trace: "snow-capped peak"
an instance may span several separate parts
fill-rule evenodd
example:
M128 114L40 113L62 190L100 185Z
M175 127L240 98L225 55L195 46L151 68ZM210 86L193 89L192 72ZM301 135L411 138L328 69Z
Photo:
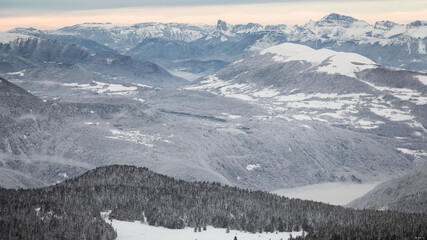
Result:
M321 19L322 22L334 22L338 21L343 22L347 22L352 23L358 21L358 20L352 17L338 14L336 13L332 13L326 16Z
M374 26L375 29L385 30L389 30L393 27L397 25L397 23L389 21L377 21Z
M14 33L4 32L0 32L0 43L8 43L16 40L17 39L23 39L36 38L34 37L22 34Z
M355 73L368 69L376 68L378 65L370 59L355 53L338 52L328 49L322 49L316 50L303 45L288 43L278 45L274 46L261 51L261 55L269 54L274 54L273 60L281 62L302 61L307 62L316 67L317 72L325 72L331 74L338 74L356 78Z
M412 22L408 24L408 27L416 27L427 26L427 21L421 21L417 20L417 21Z
M222 34L222 35L233 36L234 34L232 32L234 26L231 25L226 23L225 21L219 20L218 19L216 30L216 32Z
M232 30L235 33L239 33L237 34L244 33L252 33L262 31L265 29L264 26L261 25L257 23L250 23L243 25L244 24L239 24L234 26Z

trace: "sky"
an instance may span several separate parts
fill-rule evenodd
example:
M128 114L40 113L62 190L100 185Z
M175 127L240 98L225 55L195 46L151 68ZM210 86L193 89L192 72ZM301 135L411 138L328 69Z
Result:
M382 20L388 20L400 23L408 23L417 20L427 21L427 0L333 0L267 0L263 1L247 0L159 0L155 1L143 0L0 0L0 31L6 31L18 27L32 27L40 29L55 29L66 26L87 22L107 22L127 24L146 22L174 22L215 24L220 19L233 24L253 22L264 24L303 24L311 20L317 20L332 12L347 15L372 23Z

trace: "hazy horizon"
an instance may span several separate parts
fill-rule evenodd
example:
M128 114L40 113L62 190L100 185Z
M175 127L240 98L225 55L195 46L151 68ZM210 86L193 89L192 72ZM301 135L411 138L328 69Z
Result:
M256 3L252 1L245 3L239 0L235 0L228 4L224 1L213 1L205 0L194 3L188 0L173 1L165 0L155 2L127 0L118 2L114 1L92 1L88 3L78 0L71 1L67 0L60 1L44 0L0 0L0 31L7 31L17 27L33 27L39 29L55 29L67 26L90 22L125 24L133 24L145 22L160 22L197 23L214 25L219 18L231 24L245 24L250 22L264 24L275 24L300 25L312 20L318 20L331 13L336 13L353 17L371 23L387 20L404 24L418 20L427 21L427 0L398 1L391 0L361 1L348 0L344 1L329 0L308 0L298 1L294 0L280 1L270 0L265 3Z

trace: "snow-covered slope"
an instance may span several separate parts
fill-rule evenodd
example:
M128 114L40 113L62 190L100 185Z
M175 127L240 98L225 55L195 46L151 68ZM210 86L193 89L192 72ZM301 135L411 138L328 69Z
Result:
M37 98L41 110L36 112L30 101L28 107L22 110L13 108L15 102L0 101L0 150L2 154L0 185L7 187L30 187L56 183L96 166L112 164L130 164L147 167L161 173L188 180L216 181L231 185L254 189L272 190L325 182L363 182L380 181L400 174L412 166L412 162L402 153L395 151L396 142L371 135L339 128L319 122L310 122L303 120L287 121L280 117L270 117L269 109L264 106L200 91L177 89L160 89L139 84L122 85L95 81L91 84L77 83L48 82L34 94L45 96L60 94L61 99L72 99L77 104L69 104L46 97L46 104ZM3 96L9 95L6 87ZM68 91L56 91L59 87Z
M25 39L34 38L33 36L27 35L20 33L14 33L4 32L0 32L0 43L5 44L9 43L16 40L17 39L22 38L20 39Z
M427 158L426 138L427 134L426 125L427 89L423 82L425 74L387 69L362 56L352 53L341 53L326 49L320 50L315 50L305 46L284 43L229 65L215 74L201 79L196 83L186 87L186 89L205 91L224 96L239 99L254 105L263 107L269 114L258 116L260 121L268 121L272 119L283 119L290 122L295 121L305 121L304 126L308 129L313 129L311 123L323 123L333 126L376 135L394 142L395 150L404 154L410 159L420 161Z
M260 54L262 55L270 53L276 55L272 58L276 61L280 62L303 61L308 62L320 72L325 72L331 74L339 74L351 77L355 77L355 74L364 70L376 68L377 64L371 60L358 54L332 51L334 50L322 49L316 50L306 46L297 44L285 43L263 50Z
M76 45L56 41L37 38L25 39L19 38L11 42L0 44L0 74L7 78L13 77L15 79L32 84L49 81L55 82L76 83L76 82L86 84L93 83L93 81L115 83L137 83L146 84L154 86L177 86L186 83L184 79L174 76L158 65L150 62L133 59L133 58L109 52L98 52ZM36 89L27 88L30 90L37 91Z
M427 163L424 162L420 164L411 172L399 178L388 181L379 185L365 195L351 202L348 206L358 208L364 208L386 210L392 210L419 213L427 213Z

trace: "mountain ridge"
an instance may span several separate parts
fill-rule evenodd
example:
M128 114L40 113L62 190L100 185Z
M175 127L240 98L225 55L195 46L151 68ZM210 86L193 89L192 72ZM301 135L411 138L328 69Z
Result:
M191 56L191 59L203 61L210 60L219 60L230 62L243 58L255 52L279 43L288 42L303 44L316 49L329 48L337 51L354 52L365 56L385 66L427 72L427 68L421 63L427 59L426 47L427 43L427 25L420 21L415 21L406 25L387 21L379 21L371 25L367 22L343 15L332 13L317 21L310 21L303 25L262 25L254 23L231 25L219 19L217 25L204 25L177 23L143 23L132 25L96 24L77 25L57 30L42 31L46 36L61 35L69 35L97 42L122 53L137 56L132 50L145 39L155 38L171 41L184 41L192 46L186 55L191 53L192 49L203 48L207 43L213 45L216 50L212 52L208 51L199 56ZM24 31L26 29L14 29L9 32L28 34L41 30ZM173 66L171 61L164 65L173 68L178 68ZM254 41L250 41L259 34L264 35ZM220 40L212 43L211 38ZM165 47L166 45L160 44L157 48ZM152 60L161 58L160 54ZM231 47L235 41L239 43ZM148 59L142 55L142 59ZM181 58L175 60L186 60Z
M417 213L427 213L427 188L425 184L427 180L427 162L421 162L410 172L398 178L390 180L380 184L360 198L356 199L346 206L362 209L367 209L390 210Z

